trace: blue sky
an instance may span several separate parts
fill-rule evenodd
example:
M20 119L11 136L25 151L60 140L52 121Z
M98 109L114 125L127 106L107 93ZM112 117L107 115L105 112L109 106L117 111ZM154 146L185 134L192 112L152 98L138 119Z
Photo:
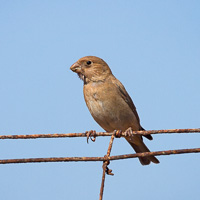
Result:
M70 71L69 67L79 58L88 55L94 55L102 58L108 63L114 74L124 85L135 103L143 127L148 130L155 129L194 128L200 127L200 55L200 1L180 1L176 0L162 1L87 1L13 1L0 0L0 91L1 95L0 102L0 134L21 134L82 132L93 129L99 131L103 131L101 127L92 119L83 99L82 83L75 74ZM200 154L184 154L186 155L162 156L158 157L161 163L157 165L141 166L137 159L132 159L111 162L110 167L114 173L114 177L106 176L104 199L151 199L158 200L180 199L184 200L191 199L195 200L199 199L199 176ZM52 163L0 165L0 178L1 198L5 200L17 199L27 199L31 200L40 199L98 199L102 172L102 163L90 163ZM63 138L61 139L10 140L0 141L0 159L13 158L87 156L102 156L106 154L109 138L97 138L96 142L87 144L85 138L79 138L73 139ZM151 151L200 147L199 142L200 138L198 134L175 134L171 135L155 135L153 141L144 140ZM133 153L131 148L124 139L115 139L111 155Z

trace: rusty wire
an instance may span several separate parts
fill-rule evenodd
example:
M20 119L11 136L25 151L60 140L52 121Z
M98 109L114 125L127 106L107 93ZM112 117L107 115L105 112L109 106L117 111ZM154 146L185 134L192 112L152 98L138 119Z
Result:
M168 155L175 154L194 153L198 153L200 152L200 148L194 148L190 149L185 149L173 150L159 151L149 152L130 154L120 155L105 157L60 157L42 158L33 158L15 159L4 159L0 160L0 164L5 164L24 163L30 163L49 162L76 162L80 161L84 162L91 161L98 161L117 160L133 158L151 156L155 156Z
M105 174L107 173L109 175L115 175L112 172L112 170L108 168L108 166L110 162L108 158L110 157L110 155L112 147L113 142L115 137L115 133L113 133L113 135L111 137L108 148L107 153L108 154L103 157L107 160L104 161L102 166L103 170L102 179L100 191L99 200L102 200L103 199L103 195L105 180Z
M103 194L105 181L105 177L106 173L109 175L113 175L112 170L108 168L108 166L111 160L116 160L133 158L151 156L169 155L174 154L192 153L196 153L200 152L200 148L187 149L171 150L162 151L148 152L139 153L122 155L109 156L112 148L113 141L115 137L124 137L134 135L143 135L143 136L151 134L158 134L163 133L161 134L174 133L200 133L200 128L195 129L179 129L161 130L139 131L133 131L127 135L127 132L115 131L112 133L103 132L89 131L84 132L86 133L82 133L52 134L43 134L21 135L0 135L0 139L25 139L48 138L52 138L75 137L87 137L87 142L89 138L94 142L96 137L101 136L111 136L108 148L107 153L104 157L63 157L41 158L35 158L13 159L6 159L0 160L0 164L28 163L49 162L67 162L74 161L72 162L85 161L103 161L103 167L102 165L103 170L101 186L100 191L99 200L103 200Z
M45 138L55 138L72 137L87 137L87 133L66 133L60 134L56 133L54 134L40 134L22 135L0 135L0 139L28 139ZM198 133L200 132L200 128L195 128L197 129L175 129L161 130L157 130L133 131L132 134L135 135L142 135L157 134L164 133L162 134L179 133ZM101 132L97 132L91 135L94 137L103 136L112 136L113 133ZM127 136L126 134L128 133L124 132L120 134L122 135L120 136Z

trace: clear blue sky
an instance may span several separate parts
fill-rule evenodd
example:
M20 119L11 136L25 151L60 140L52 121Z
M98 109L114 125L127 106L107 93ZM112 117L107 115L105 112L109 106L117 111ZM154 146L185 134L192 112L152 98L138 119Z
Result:
M142 1L137 0L129 1L50 1L23 1L0 0L0 101L0 134L22 134L82 132L93 129L99 131L103 131L101 127L92 119L83 99L82 83L75 74L70 71L69 67L79 58L88 55L93 55L101 57L108 63L116 77L123 83L136 105L143 127L149 129L200 128L200 2L196 0ZM158 157L161 163L157 165L141 166L137 159L110 162L110 168L114 171L115 177L106 176L104 200L112 199L167 200L171 199L194 200L199 200L199 178L200 154L184 154L186 155L163 156ZM58 200L75 199L98 199L102 172L102 163L42 163L40 164L22 164L0 165L0 191L2 200L41 199ZM97 138L96 142L87 144L85 138L64 139L8 140L0 141L0 159L13 158L47 157L88 156L104 156L107 150L109 138ZM200 136L196 134L174 134L172 135L155 135L153 141L144 140L151 151L200 147ZM115 139L111 155L133 153L131 147L122 139Z

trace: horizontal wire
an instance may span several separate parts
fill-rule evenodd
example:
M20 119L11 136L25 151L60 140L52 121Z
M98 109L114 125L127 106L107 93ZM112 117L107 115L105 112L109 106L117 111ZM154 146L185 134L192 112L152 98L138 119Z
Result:
M175 154L195 153L199 153L200 152L200 148L195 148L191 149L187 149L171 150L161 151L149 152L130 154L122 155L110 156L106 158L107 157L61 157L43 158L34 158L16 159L6 159L0 160L0 164L5 164L24 163L30 163L49 162L72 162L85 161L83 162L92 161L98 161L117 160L126 159L139 157L154 156L168 155Z
M88 137L88 134L86 133L57 133L53 134L39 134L21 135L0 135L0 139L28 139L45 138L54 138L73 137ZM193 129L172 129L162 130L158 130L132 131L132 134L130 133L129 136L131 135L145 135L156 134L160 134L181 133L200 133L200 128L195 128ZM91 135L95 137L104 136L112 136L113 133L101 132L96 132ZM121 136L127 136L127 134L128 133L124 132L119 135Z

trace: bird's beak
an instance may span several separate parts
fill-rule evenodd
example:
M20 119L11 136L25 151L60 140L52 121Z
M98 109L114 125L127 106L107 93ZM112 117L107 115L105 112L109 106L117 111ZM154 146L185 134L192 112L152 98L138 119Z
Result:
M76 63L73 64L70 68L73 72L78 73L82 72L81 71L81 65L76 62Z

